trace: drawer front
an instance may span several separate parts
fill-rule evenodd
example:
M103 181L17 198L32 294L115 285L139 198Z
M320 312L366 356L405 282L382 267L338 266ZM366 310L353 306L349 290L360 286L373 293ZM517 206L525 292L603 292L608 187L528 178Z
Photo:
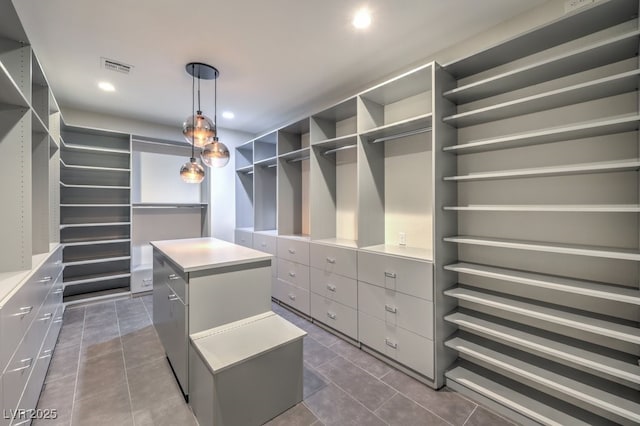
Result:
M165 267L164 271L166 275L166 281L169 286L184 303L188 305L187 290L187 280L185 276L169 262L165 262Z
M257 250L269 253L275 256L277 253L277 245L275 236L266 235L258 233L253 233L253 248Z
M2 317L0 321L2 340L0 347L0 370L4 368L15 351L37 313L39 308L35 300L39 296L34 286L27 283L17 292L13 295L5 305L0 312Z
M432 302L362 282L358 282L358 309L367 314L383 321L387 324L395 325L420 335L429 339L433 339L433 306Z
M432 341L396 326L390 324L386 324L382 321L363 312L358 312L358 324L359 340L366 345L396 361L414 370L427 377L434 378L434 346Z
M309 291L309 268L308 266L278 258L277 274L279 279Z
M279 238L277 240L277 256L280 258L305 265L309 265L309 242L296 240L287 238Z
M305 290L278 279L276 286L277 299L284 303L305 314L309 315L309 292Z
M358 305L357 294L357 281L353 279L342 276L311 267L310 270L310 287L311 291L319 295L338 302L344 305L357 309Z
M248 231L235 230L235 243L249 248L253 248L253 233Z
M310 313L312 317L354 339L357 340L358 322L357 311L354 309L341 304L337 302L318 295L312 292L310 295Z
M357 279L357 251L350 249L311 243L310 246L310 265L323 271L338 274L347 277Z
M397 257L359 251L358 254L358 281L364 281L368 283L418 297L428 300L432 300L433 275L431 263Z
M188 307L180 299L176 299L169 288L168 304L168 320L165 338L166 343L165 350L184 393L188 393L188 352L187 311Z

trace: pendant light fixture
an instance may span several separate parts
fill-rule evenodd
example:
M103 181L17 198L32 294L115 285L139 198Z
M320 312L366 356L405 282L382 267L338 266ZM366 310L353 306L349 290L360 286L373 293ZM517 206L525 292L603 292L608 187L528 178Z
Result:
M217 136L217 79L220 72L214 67L203 63L193 62L186 65L186 70L192 77L192 114L183 124L183 134L185 138L191 145L192 151L190 160L181 167L180 174L183 180L188 183L201 183L205 176L204 168L195 160L195 146L202 148L201 159L207 166L219 168L228 165L230 154L226 145L220 142ZM202 113L200 101L200 79L214 80L214 122ZM196 91L195 82L196 78L198 82L197 90L198 102L198 109L195 108L195 97Z

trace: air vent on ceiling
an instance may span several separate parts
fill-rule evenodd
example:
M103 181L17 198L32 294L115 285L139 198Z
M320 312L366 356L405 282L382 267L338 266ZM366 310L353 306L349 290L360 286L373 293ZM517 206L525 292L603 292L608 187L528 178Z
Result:
M101 60L102 68L109 70L118 72L126 74L130 73L133 67L133 66L117 61L109 59L102 57Z

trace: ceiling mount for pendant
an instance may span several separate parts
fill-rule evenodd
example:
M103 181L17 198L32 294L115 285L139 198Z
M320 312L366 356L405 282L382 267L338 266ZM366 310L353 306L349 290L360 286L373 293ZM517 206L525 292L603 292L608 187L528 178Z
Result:
M213 80L218 78L220 74L217 68L207 64L199 62L191 62L186 65L186 70L188 74L198 79L209 80Z

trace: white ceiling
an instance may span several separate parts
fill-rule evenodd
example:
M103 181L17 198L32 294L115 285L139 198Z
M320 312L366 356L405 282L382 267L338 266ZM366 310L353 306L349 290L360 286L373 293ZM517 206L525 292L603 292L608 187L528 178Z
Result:
M185 64L191 61L205 62L217 67L222 75L218 80L218 112L231 109L237 116L232 121L218 117L219 126L256 133L274 128L280 124L306 115L363 89L367 84L540 4L547 0L367 0L203 0L199 1L161 0L111 0L99 1L77 0L13 0L17 11L59 103L63 107L93 111L179 126L191 110L191 77L185 72ZM351 24L352 14L365 4L373 13L373 25L365 31L356 31ZM99 68L101 56L135 66L130 76ZM208 116L213 116L213 81L202 81L203 109ZM117 92L105 93L98 89L97 83L102 80L113 82Z

